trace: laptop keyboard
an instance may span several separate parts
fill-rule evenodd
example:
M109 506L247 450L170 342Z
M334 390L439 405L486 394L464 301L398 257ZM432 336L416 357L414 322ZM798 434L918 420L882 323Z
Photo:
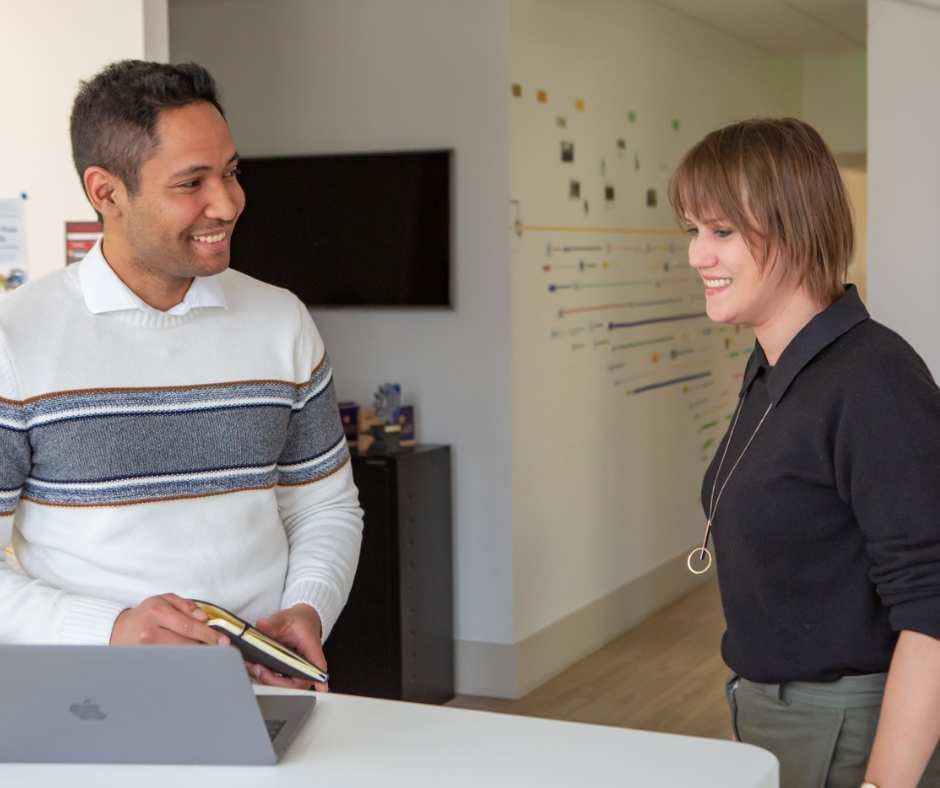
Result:
M273 720L265 719L264 721L270 740L273 742L277 736L286 724L287 720Z

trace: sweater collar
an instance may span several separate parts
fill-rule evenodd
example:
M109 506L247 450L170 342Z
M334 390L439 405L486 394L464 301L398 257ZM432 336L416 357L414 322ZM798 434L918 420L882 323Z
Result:
M163 312L152 307L142 300L117 276L104 257L100 238L79 264L78 276L86 307L94 314L130 310L177 316L185 315L193 308L228 308L219 276L196 277L180 303Z
M776 365L771 367L761 346L757 341L747 364L740 394L741 397L748 391L759 373L763 372L767 377L768 393L774 405L778 404L797 375L823 350L856 325L869 318L869 313L862 302L854 285L847 284L843 295L806 324L785 348Z

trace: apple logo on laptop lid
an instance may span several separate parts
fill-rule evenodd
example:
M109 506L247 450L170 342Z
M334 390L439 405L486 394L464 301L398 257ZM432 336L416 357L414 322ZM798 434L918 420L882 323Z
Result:
M69 709L73 715L82 720L104 720L108 715L101 710L99 705L89 698L87 698L81 703L70 704Z

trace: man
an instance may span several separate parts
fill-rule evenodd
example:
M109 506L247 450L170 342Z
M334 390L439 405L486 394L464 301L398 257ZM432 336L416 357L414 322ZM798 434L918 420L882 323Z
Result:
M362 521L324 346L307 310L293 295L228 269L231 236L246 199L238 181L238 158L210 74L199 66L124 61L111 65L80 88L71 116L72 154L87 197L103 222L103 238L80 263L22 288L0 306L0 539L10 532L13 554L0 567L0 640L8 642L226 644L190 599L202 599L232 610L323 668L322 645L347 599L358 559ZM251 663L249 670L258 682L288 686L310 686Z

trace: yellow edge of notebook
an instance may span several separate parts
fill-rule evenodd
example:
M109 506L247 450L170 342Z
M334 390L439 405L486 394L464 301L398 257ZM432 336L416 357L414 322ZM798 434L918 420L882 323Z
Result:
M276 659L320 682L329 681L327 673L295 652L253 627L247 622L223 608L207 602L193 599L194 603L208 615L207 625L223 629L236 637L245 640L251 645L268 653Z

